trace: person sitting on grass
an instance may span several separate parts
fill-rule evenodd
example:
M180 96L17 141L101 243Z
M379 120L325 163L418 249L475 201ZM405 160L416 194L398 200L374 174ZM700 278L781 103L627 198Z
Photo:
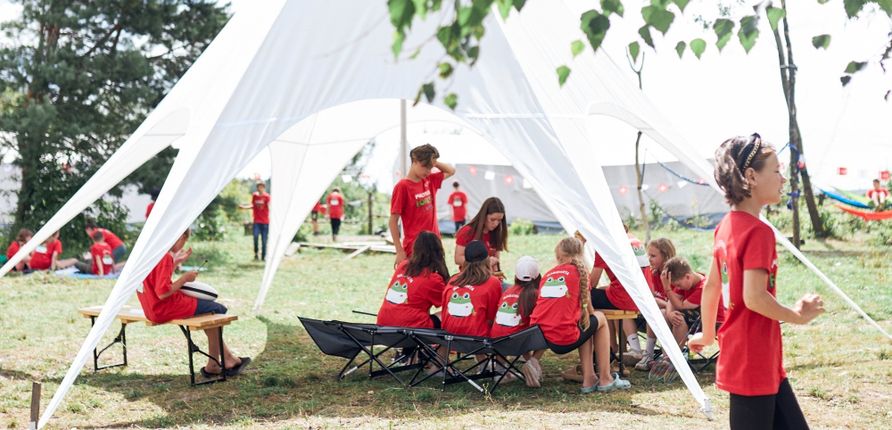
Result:
M604 392L630 388L631 384L615 373L611 375L609 361L610 341L606 318L603 313L594 310L589 302L588 272L583 262L584 255L582 242L575 238L569 237L560 241L554 250L558 265L544 274L539 290L539 295L530 320L530 324L538 324L550 349L557 354L565 354L578 349L582 366L583 379L580 393ZM543 351L536 351L534 356L529 359L531 366L541 368L536 357L541 355ZM593 364L593 352L597 354L598 379L595 378ZM530 379L527 385L538 386L538 381Z
M15 255L23 245L30 241L34 234L28 228L22 228L18 233L15 240L8 246L6 254L7 261ZM29 265L30 259L30 255L24 257L21 261L14 266L12 270L20 272L27 272L31 270Z
M63 259L59 259L62 253L62 243L59 238L60 232L56 231L43 243L36 248L31 254L29 263L32 270L44 270L53 271L66 268L76 264L78 260L75 258Z
M390 281L383 301L378 313L376 325L388 326L441 329L441 317L440 312L431 313L432 308L439 308L442 303L443 292L449 275L445 260L445 254L440 238L433 233L425 231L419 234L414 243L411 257L399 264Z
M119 237L109 230L105 228L98 227L95 221L87 219L85 226L85 230L88 236L92 238L94 232L98 231L102 233L104 240L112 250L112 256L115 262L119 264L123 262L127 252L127 248L123 241Z
M866 195L871 202L873 207L878 211L886 208L889 204L889 199L890 193L886 188L882 187L879 179L873 179L873 188L867 191Z
M183 294L180 290L186 283L195 281L199 272L191 271L185 273L175 280L171 279L175 267L189 258L193 249L183 250L184 246L190 235L190 230L186 230L143 281L142 289L138 290L137 295L147 319L155 323L163 323L176 319L188 318L204 314L225 314L228 308L214 301L199 299ZM201 369L201 373L205 378L216 377L225 371L227 376L235 376L241 373L251 361L250 357L238 357L232 353L228 346L224 344L223 349L225 369L221 369L220 364L214 359L209 358L206 366ZM208 341L209 356L220 357L219 327L205 330Z
M90 252L92 259L92 266L91 271L94 275L103 276L113 273L115 270L114 264L115 262L112 256L112 248L105 242L103 233L97 229L92 236L94 243L90 248Z

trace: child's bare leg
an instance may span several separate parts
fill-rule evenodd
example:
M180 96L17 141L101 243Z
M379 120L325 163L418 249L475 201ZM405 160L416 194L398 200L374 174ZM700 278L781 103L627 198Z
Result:
M598 373L599 385L606 385L612 382L613 378L611 374L610 361L610 352L611 334L608 328L606 317L600 312L594 312L598 322L598 327L593 336L593 345L598 367Z
M582 387L591 387L596 384L593 366L593 351L592 353L593 343L592 339L589 339L580 346L578 350L580 355L583 376ZM599 331L601 331L599 326Z
M205 333L208 338L208 345L209 355L213 357L220 357L219 327L217 328L209 329L205 330ZM226 368L229 369L237 366L241 364L240 358L234 355L228 347L224 343L223 350ZM214 360L209 358L205 370L212 373L220 372L220 365Z

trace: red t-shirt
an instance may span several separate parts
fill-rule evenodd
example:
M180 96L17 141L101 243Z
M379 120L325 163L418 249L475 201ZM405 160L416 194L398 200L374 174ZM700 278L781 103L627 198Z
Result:
M700 305L702 300L702 294L706 279L706 275L701 273L700 272L701 281L690 289L686 290L674 287L672 287L672 291L680 298L682 302L686 301L692 304ZM724 320L724 306L721 296L720 298L716 321L718 323L722 323Z
M530 319L532 325L538 324L545 338L551 343L558 345L570 345L577 341L580 333L578 324L581 314L580 287L580 279L578 270L574 264L563 264L555 267L543 275L536 304Z
M155 202L154 201L150 201L152 202L149 202L146 208L145 215L146 218L148 218L154 206Z
M470 225L466 225L457 231L455 238L456 238L456 246L467 246L470 242L474 240L474 228ZM493 256L498 251L491 245L490 238L490 232L484 232L481 239L484 243L488 251L488 255Z
M890 194L889 191L884 188L878 189L871 189L867 191L867 197L872 200L881 202L887 200Z
M405 178L399 181L394 187L391 202L391 214L401 215L403 234L402 245L407 255L411 255L415 238L423 231L430 231L439 236L440 232L437 221L436 209L436 192L440 188L445 176L443 172L430 173L432 174L417 183Z
M62 252L62 244L60 240L54 240L53 242L41 244L33 251L29 265L34 270L48 270L51 266L53 252L60 256Z
M383 302L378 312L377 324L381 326L413 327L418 328L434 328L433 323L430 317L431 308L438 307L442 304L443 291L446 283L440 274L424 270L420 275L413 277L405 275L409 260L405 260L397 268L389 283Z
M467 202L468 202L466 194L460 191L457 191L450 194L448 198L448 204L452 207L453 215L453 221L457 222L466 220Z
M92 273L99 275L99 265L101 264L103 268L102 274L107 275L113 271L115 262L112 256L112 249L108 243L103 242L101 243L94 243L89 250L92 257Z
M661 278L660 273L656 272L649 268L646 268L645 273L645 277L649 279L649 284L655 297L665 300L669 299L666 297L664 285ZM670 288L672 286L667 286Z
M596 252L595 256L594 267L603 269L609 279L610 283L606 290L608 301L619 309L638 312L638 308L624 287L600 255ZM646 280L647 279L649 270L646 268L641 268Z
M194 316L197 305L197 299L177 291L167 299L160 299L159 295L169 292L172 282L171 277L174 270L173 257L171 253L166 253L144 280L142 291L138 291L137 295L146 316L151 322L162 323L175 319L179 319Z
M490 337L495 338L509 335L530 327L530 317L523 318L520 312L519 305L519 296L522 291L522 287L518 285L513 285L503 292L500 298L495 319L490 332Z
M252 208L253 222L256 224L269 224L269 212L270 196L267 192L262 193L254 192L252 195Z
M13 256L17 253L20 248L20 244L16 241L13 241L9 246L7 249L6 254L8 260L13 258Z
M319 214L324 214L325 212L325 210L323 206L317 201L312 210L312 212Z
M327 197L326 201L328 205L329 209L329 218L334 219L342 219L344 215L344 199L340 193L333 192Z
M442 294L442 326L444 330L454 334L477 336L485 337L489 335L491 325L495 318L501 295L501 281L497 278L491 277L481 285L456 286L449 282Z
M739 211L731 211L722 219L715 232L714 259L722 276L723 299L726 306L724 323L718 331L718 343L722 352L717 364L716 381L718 388L731 393L746 396L773 395L777 393L779 385L786 375L783 365L783 355L780 325L778 321L768 318L747 308L743 298L743 276L746 269L761 269L767 271L769 275L766 287L772 297L776 295L777 256L773 231L769 226L750 214Z
M109 247L113 250L122 245L123 245L123 241L119 237L109 230L104 228L99 228L95 230L102 232L104 241L108 244Z

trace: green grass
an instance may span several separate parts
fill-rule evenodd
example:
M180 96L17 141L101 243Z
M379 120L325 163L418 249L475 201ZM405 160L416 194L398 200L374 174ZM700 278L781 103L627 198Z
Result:
M208 257L209 269L200 279L219 287L225 304L241 319L226 329L227 342L240 354L255 357L249 371L232 382L190 389L186 372L185 342L176 327L132 325L128 330L130 366L93 373L89 363L50 425L54 428L186 427L195 428L420 428L505 427L505 423L530 428L592 425L605 428L727 427L727 394L715 390L711 373L697 375L717 412L716 422L707 422L682 384L651 382L641 374L632 374L633 390L605 395L580 396L577 384L560 381L560 370L574 362L575 355L545 357L545 380L541 389L529 389L518 384L505 385L493 397L484 397L465 386L453 386L443 392L431 386L405 390L386 380L369 380L356 374L339 383L334 377L344 361L320 354L299 324L296 316L369 322L371 318L352 314L351 309L377 312L392 266L392 255L363 255L345 262L343 253L307 249L283 262L261 315L251 311L264 266L251 260L250 237L239 236L220 243L193 243L195 264ZM887 428L892 420L892 346L785 252L781 252L779 283L780 301L789 304L808 291L824 294L828 312L807 327L784 324L785 362L790 378L809 421L814 428ZM31 380L43 381L45 407L89 329L89 321L77 315L76 308L103 303L111 288L111 281L74 281L39 275L0 278L0 424L0 428L22 428L27 425ZM841 241L809 242L805 249L821 268L887 330L892 331L892 281L885 249L870 246L864 236ZM557 236L512 237L502 266L510 272L517 257L529 253L548 266ZM709 262L712 234L687 231L660 231L656 234L673 238L680 252L701 267ZM453 243L447 239L447 254L451 256Z

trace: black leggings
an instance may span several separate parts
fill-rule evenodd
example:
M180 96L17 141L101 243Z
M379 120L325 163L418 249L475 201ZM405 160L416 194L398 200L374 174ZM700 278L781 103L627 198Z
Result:
M583 331L582 328L577 327L579 331L579 336L575 343L568 345L559 345L546 341L547 346L556 354L561 355L577 350L580 346L591 338L598 327L598 321L596 317L590 314L589 319L589 328Z
M779 386L778 393L774 395L752 396L746 396L730 394L730 429L735 430L764 429L805 429L809 428L793 391L787 379L784 379Z
M590 294L591 299L590 303L594 309L606 309L617 310L618 308L613 304L609 300L605 289L593 288Z

